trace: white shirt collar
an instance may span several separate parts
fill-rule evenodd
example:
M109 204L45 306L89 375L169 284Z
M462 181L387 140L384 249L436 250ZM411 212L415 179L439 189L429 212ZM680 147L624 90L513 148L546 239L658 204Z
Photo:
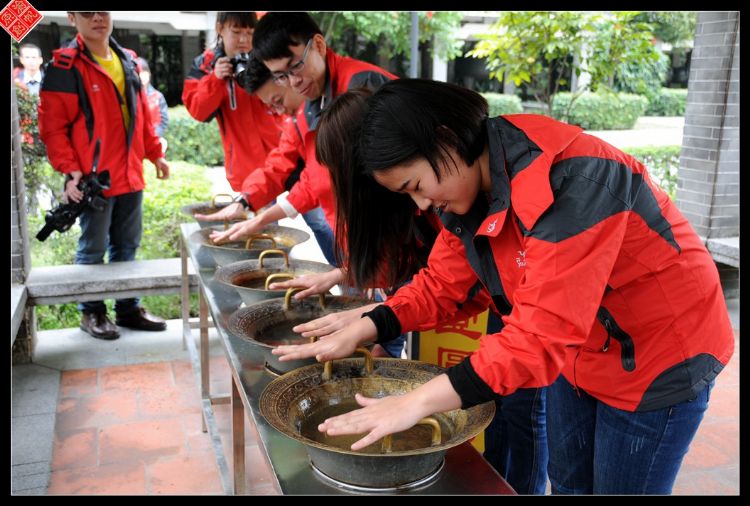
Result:
M31 81L41 82L42 78L41 70L38 70L33 76L28 74L29 73L24 72L24 77L23 81L26 85L27 84Z

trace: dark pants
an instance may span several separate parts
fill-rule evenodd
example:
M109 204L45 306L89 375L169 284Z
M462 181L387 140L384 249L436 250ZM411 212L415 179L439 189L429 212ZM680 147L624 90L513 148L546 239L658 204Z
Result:
M143 191L138 191L107 198L105 208L100 212L87 207L79 217L81 234L75 259L75 264L104 264L104 256L107 252L109 262L133 261L142 236L142 207ZM116 313L124 314L135 309L139 302L138 298L116 299L114 308ZM80 302L77 309L88 312L105 312L106 307L103 301Z
M544 494L546 489L548 456L545 409L546 405L546 388L528 388L518 390L511 395L499 397L496 401L496 415L485 431L485 448L484 457L508 482L518 494ZM502 329L502 321L491 312L488 319L488 333L496 333Z
M670 494L682 461L699 426L707 407L713 382L702 390L695 399L653 411L630 412L611 407L597 400L581 390L577 393L568 381L561 375L555 383L548 388L547 425L550 452L549 473L553 494Z

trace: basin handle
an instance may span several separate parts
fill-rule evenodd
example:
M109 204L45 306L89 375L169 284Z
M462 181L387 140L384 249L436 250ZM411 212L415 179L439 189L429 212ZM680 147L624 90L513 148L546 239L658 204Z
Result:
M290 309L291 301L291 296L297 292L305 289L301 287L292 287L287 290L284 299L283 311L287 311ZM325 293L321 293L319 296L319 301L322 308L326 308L326 304Z
M274 281L280 279L294 279L295 275L291 273L286 273L280 272L282 273L274 273L267 276L265 283L265 290L269 290L269 285Z
M289 260L287 252L279 249L268 249L261 252L259 256L259 268L263 269L263 261L265 257L274 254L278 254L284 257L286 268L289 268Z
M430 425L432 428L432 435L431 446L435 446L441 444L441 428L439 422L433 417L431 416L420 419L417 423L417 425ZM389 434L383 437L381 449L385 453L392 453L392 434Z
M251 236L246 242L245 248L249 250L252 243L257 240L269 240L272 242L273 248L277 248L277 243L275 239L271 236L267 234L259 234Z
M214 208L216 208L216 200L220 197L228 197L230 200L230 204L233 200L233 199L232 195L225 193L217 193L219 194L215 194L212 198L211 205Z
M369 350L363 347L357 347L354 353L360 353L364 355L365 361L365 374L368 376L372 374L373 370L373 360L372 355ZM333 361L325 361L324 364L324 369L322 375L322 379L326 381L330 380L332 376L332 371Z

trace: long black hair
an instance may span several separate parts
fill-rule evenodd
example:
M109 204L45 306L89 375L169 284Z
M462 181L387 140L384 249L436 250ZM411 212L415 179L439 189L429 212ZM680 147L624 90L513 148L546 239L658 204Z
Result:
M456 85L421 79L402 79L388 82L367 99L351 94L345 94L337 98L322 117L318 129L317 151L331 171L337 202L337 237L345 237L348 253L347 264L349 275L356 286L386 285L392 286L411 277L418 266L424 263L424 254L418 249L417 207L408 195L392 192L374 181L373 173L423 157L429 161L439 180L442 167L450 171L446 148L453 148L467 165L473 164L483 151L486 141L487 101L478 94Z

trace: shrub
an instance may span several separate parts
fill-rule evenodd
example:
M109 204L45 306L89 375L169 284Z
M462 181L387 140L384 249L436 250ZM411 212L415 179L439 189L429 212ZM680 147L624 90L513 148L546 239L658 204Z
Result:
M500 115L509 114L521 113L523 110L520 98L514 95L501 94L487 92L489 93L480 93L487 101L489 106L489 117L495 117Z
M224 153L218 126L215 119L208 122L199 122L191 117L184 106L178 106L169 109L170 124L164 135L168 143L167 160L181 160L198 165L209 166L224 165Z
M565 114L569 106L572 95L568 92L557 93L553 101L552 114L554 118L566 121L571 124L578 125L587 130L598 130L631 129L647 107L647 99L638 95L621 93L617 94L605 91L594 93L584 93L575 101L570 109L569 117L565 119Z
M676 195L677 181L681 146L677 145L672 145L668 146L647 146L621 149L625 152L631 155L637 159L647 167L652 180L667 192L667 193L673 201Z
M687 89L661 88L649 101L648 107L645 114L652 116L684 116L685 114L687 99Z

